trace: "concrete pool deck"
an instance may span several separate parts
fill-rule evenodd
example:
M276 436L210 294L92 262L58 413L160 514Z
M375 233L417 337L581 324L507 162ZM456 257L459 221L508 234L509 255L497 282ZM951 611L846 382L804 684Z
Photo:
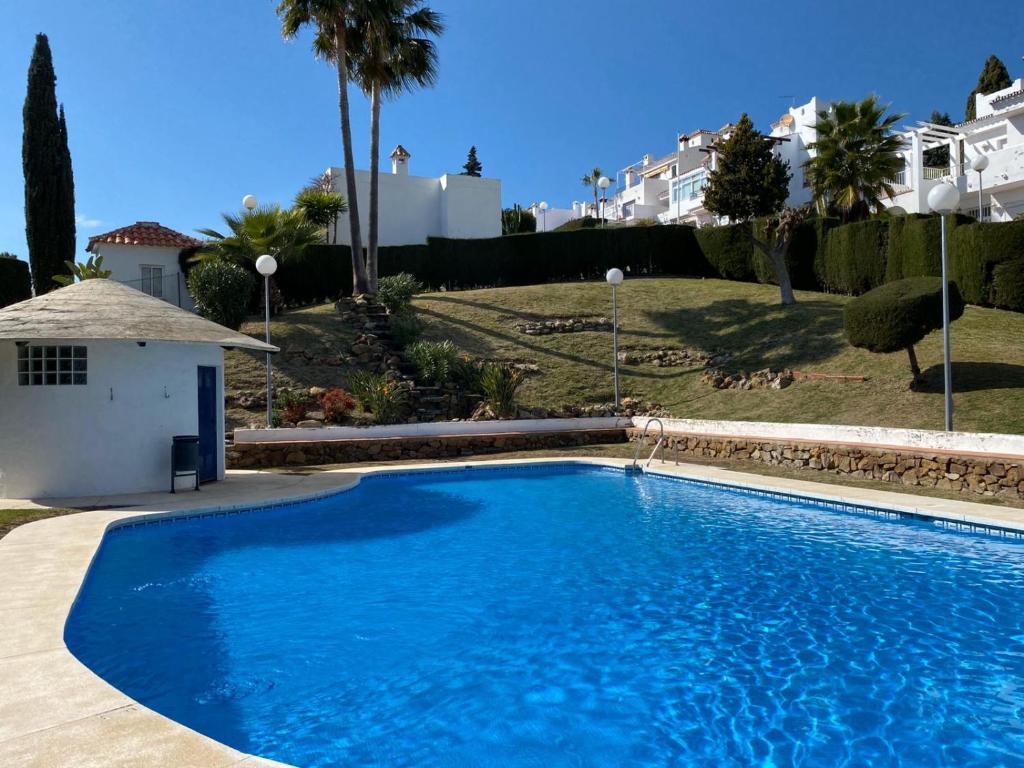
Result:
M7 501L8 508L51 507L108 507L29 523L17 528L0 541L0 709L0 766L81 767L108 766L199 768L281 766L275 762L245 754L202 735L144 707L102 680L72 656L63 641L64 625L105 531L123 522L141 518L244 508L278 501L307 499L351 488L363 476L378 472L398 472L478 466L569 462L621 467L630 463L627 459L569 457L375 466L294 474L237 471L220 483L204 486L200 493L160 493L89 499L55 499L43 504ZM1024 510L966 502L764 476L699 465L656 462L650 466L653 472L697 480L874 508L971 525L1000 528L1024 534Z

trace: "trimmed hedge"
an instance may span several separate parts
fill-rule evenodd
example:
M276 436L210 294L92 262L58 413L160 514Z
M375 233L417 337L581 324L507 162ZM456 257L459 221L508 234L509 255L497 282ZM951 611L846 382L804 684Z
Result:
M28 263L14 258L0 257L0 307L26 300L32 297L30 272Z
M884 284L848 302L844 309L844 326L847 338L851 345L880 353L888 353L910 348L932 331L942 327L942 278L926 276L903 279ZM965 305L957 286L951 281L949 285L950 320L955 320L962 316Z
M950 277L958 283L966 301L973 304L988 304L993 302L993 278L996 265L1009 260L1024 257L1024 220L1000 223L976 223L955 227L950 238Z
M234 330L238 329L248 314L250 298L254 291L256 280L252 273L243 267L232 263L214 260L201 262L191 270L187 279L188 288L195 301L197 311L205 318Z
M1024 256L997 264L993 271L992 303L997 307L1020 312L1024 312Z
M831 230L818 251L815 263L815 271L820 284L826 291L856 295L870 290L884 282L886 273L886 258L887 226L884 220L873 219L841 226Z
M381 277L407 271L429 288L463 288L539 284L548 282L599 278L612 266L622 267L631 276L665 274L775 283L774 270L768 258L752 245L749 223L697 230L685 225L590 228L479 239L430 238L426 244L381 247L379 270ZM833 219L811 218L799 228L786 257L794 288L858 295L892 280L940 273L940 224L938 216L899 216L873 219L841 226ZM1017 267L1006 267L997 282L995 270L1001 263L1024 258L1024 222L978 224L963 216L950 217L950 274L968 303L1012 308L1020 306L1015 282ZM319 245L308 248L302 256L281 264L275 279L287 302L306 303L352 293L350 249L343 245ZM755 223L758 232L764 222Z

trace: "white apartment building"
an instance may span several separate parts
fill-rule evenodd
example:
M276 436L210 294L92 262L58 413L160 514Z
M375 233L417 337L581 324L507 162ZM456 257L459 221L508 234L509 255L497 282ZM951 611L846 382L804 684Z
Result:
M908 213L928 213L927 194L937 184L944 181L953 182L961 192L960 212L975 216L979 215L979 183L981 194L981 219L988 221L1008 221L1024 212L1024 80L1018 78L1010 87L987 95L975 95L976 118L950 127L921 122L903 133L905 169L892 180L895 195L882 201L889 207L898 207ZM936 165L933 154L927 151L948 147L948 162ZM971 165L979 156L987 159L987 167L979 174Z
M487 238L501 236L501 185L499 180L448 173L438 178L409 175L410 153L399 144L391 154L392 172L379 174L379 244L383 246L425 243L429 236L456 238ZM364 245L369 224L369 171L356 170L356 187ZM344 168L331 167L326 172L333 190L347 196ZM350 244L349 219L347 212L340 215L337 222L337 243Z

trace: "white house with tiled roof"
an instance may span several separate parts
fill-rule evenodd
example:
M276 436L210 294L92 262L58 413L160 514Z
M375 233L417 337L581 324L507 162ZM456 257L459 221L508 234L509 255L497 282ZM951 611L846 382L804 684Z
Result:
M140 221L90 238L85 251L103 257L103 268L111 270L111 279L131 286L147 294L189 310L195 308L179 264L182 251L202 246L202 241L151 221Z

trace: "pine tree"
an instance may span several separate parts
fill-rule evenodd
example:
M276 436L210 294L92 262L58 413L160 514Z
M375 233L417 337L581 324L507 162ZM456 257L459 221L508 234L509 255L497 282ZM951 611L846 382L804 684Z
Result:
M965 113L965 120L973 120L976 116L975 96L979 94L986 95L1010 87L1012 82L1005 64L995 55L991 55L986 61L978 79L976 87L968 96Z
M461 175L465 175L475 177L481 177L483 168L477 157L476 148L474 144L469 150L467 158L467 162L463 165L464 170Z
M35 292L41 294L56 288L53 277L65 272L65 262L74 260L75 238L73 177L67 142L67 129L62 110L58 111L55 92L56 78L47 36L38 34L28 73L28 86L23 112L24 125L22 155L25 186L25 207L26 235Z
M793 235L805 218L805 210L791 208L783 211L791 175L788 164L775 156L773 140L756 131L748 115L744 113L726 140L717 143L717 169L709 172L704 197L704 207L715 215L728 217L732 223L750 222L749 234L754 245L768 257L773 264L783 306L796 302L785 258ZM767 222L755 224L754 219L767 218Z

